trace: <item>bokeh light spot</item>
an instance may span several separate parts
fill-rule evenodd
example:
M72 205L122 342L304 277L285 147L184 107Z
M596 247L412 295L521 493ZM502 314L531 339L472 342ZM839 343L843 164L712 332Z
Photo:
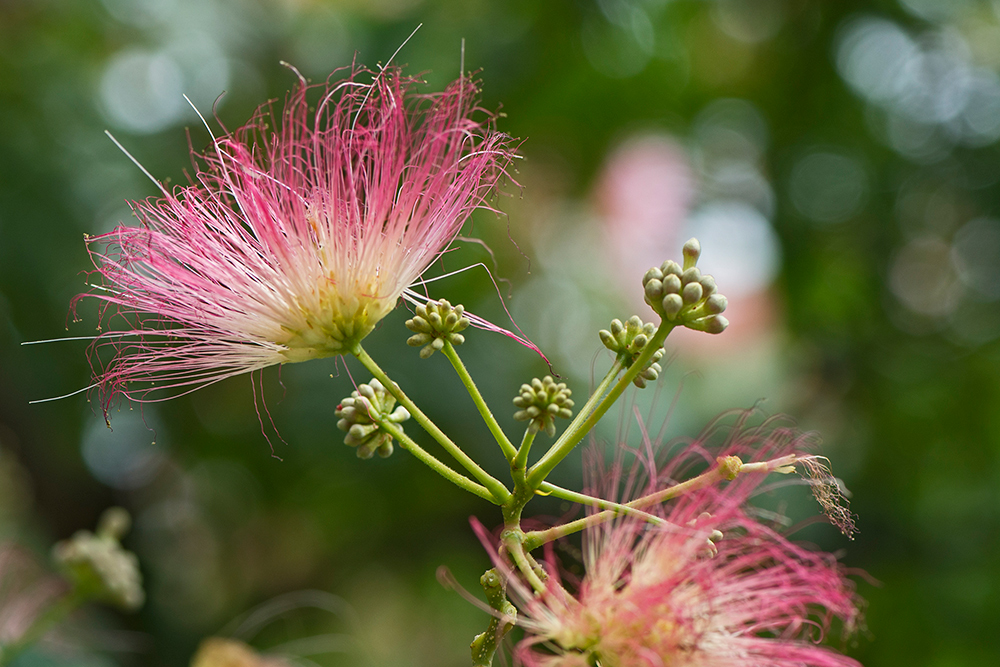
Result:
M1000 221L989 218L978 218L967 223L956 234L952 250L952 256L958 275L962 282L981 296L991 301L1000 300Z
M163 129L173 123L180 115L183 109L183 75L177 62L167 54L136 49L129 49L112 56L100 81L100 98L103 108L111 120L119 127L137 133L152 133Z
M685 237L697 237L706 250L699 264L703 271L714 276L721 292L732 298L757 292L769 286L780 268L780 246L777 236L768 220L756 208L741 202L715 202L700 209L688 221Z
M166 459L163 449L155 439L163 436L163 429L149 407L140 410L123 410L112 415L112 424L110 429L99 419L89 419L81 445L81 452L86 466L96 479L114 488L121 489L135 489L143 486L152 480Z
M868 180L865 170L857 159L842 154L823 151L818 151L809 154L799 160L794 167L789 180L789 194L794 207L805 216L817 222L828 223L843 221L858 213L864 204L868 190Z
M898 252L892 263L889 276L890 288L899 300L911 311L931 317L944 317L953 313L958 305L962 290L951 264L950 255L951 247L939 238L926 236L911 241Z

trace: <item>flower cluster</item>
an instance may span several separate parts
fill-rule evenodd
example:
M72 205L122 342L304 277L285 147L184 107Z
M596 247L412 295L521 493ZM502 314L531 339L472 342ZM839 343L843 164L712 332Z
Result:
M349 353L394 306L401 295L454 239L473 210L483 206L513 159L508 137L493 130L493 117L477 106L477 83L464 76L438 94L418 94L418 81L389 66L376 73L354 66L344 79L311 88L303 78L279 113L265 104L246 126L217 138L200 158L203 166L192 185L163 191L163 197L131 204L140 226L120 226L110 233L87 239L99 280L91 292L77 296L102 300L102 320L114 330L100 334L93 344L97 384L107 404L117 394L139 400L155 389L192 390L220 379L278 364Z
M811 458L795 452L802 439L789 430L751 430L733 437L714 463L703 442L696 442L670 461L666 469L641 486L635 469L628 477L629 500L668 489L683 481L687 470L710 468L697 479L713 479L711 484L697 484L665 505L643 508L658 521L630 515L592 526L584 534L584 576L571 596L560 583L554 562L546 591L538 596L510 569L508 591L520 611L517 622L527 630L516 654L521 662L532 667L646 667L666 665L704 665L796 667L856 667L856 661L815 644L834 617L841 618L848 633L858 621L857 599L852 586L833 557L793 543L778 528L763 521L746 503L769 472L790 472L791 466ZM621 466L601 472L594 487L617 494L621 480ZM591 456L590 471L600 470L602 458ZM752 462L743 465L740 455Z

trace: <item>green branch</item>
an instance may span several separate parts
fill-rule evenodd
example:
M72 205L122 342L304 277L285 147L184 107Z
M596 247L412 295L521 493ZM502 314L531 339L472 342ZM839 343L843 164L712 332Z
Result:
M521 445L511 463L512 473L516 482L524 482L524 474L526 470L528 455L537 431L530 424L524 434Z
M539 488L538 493L542 495L549 495L569 501L599 509L611 511L616 516L621 515L632 516L657 525L668 523L663 519L643 511L638 508L572 491L544 481Z
M359 344L352 352L372 375L380 382L427 432L479 482L487 489L496 504L503 504L510 497L510 491L498 480L487 473L418 408L414 402L385 373Z
M688 492L704 488L727 478L731 479L732 469L722 465L718 465L696 477L624 504L623 507L635 510L644 508L670 500ZM621 513L619 509L610 509L549 529L526 533L523 543L525 549L530 551L544 544L613 519Z
M496 500L487 488L477 483L452 469L422 448L398 426L389 422L380 422L381 429L400 442L400 446L412 454L419 460L446 479L463 489L486 500L497 504Z
M442 352L452 364L471 397L488 428L501 448L506 459L510 461L515 457L516 450L499 425L479 391L477 386L464 365L451 342L445 340Z
M634 378L642 371L655 353L662 345L670 331L675 327L675 323L664 320L653 336L627 370L618 380L607 394L602 397L603 393L611 383L622 365L621 358L616 359L615 364L572 423L557 441L529 471L527 481L534 488L538 488L547 475L558 465L593 428L610 407L614 404Z

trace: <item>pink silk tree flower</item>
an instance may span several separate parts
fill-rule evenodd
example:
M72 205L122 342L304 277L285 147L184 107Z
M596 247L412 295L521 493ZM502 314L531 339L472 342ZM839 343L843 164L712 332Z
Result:
M302 77L279 113L265 103L246 126L215 139L205 154L194 156L201 164L192 185L162 191L163 197L130 203L140 226L123 226L87 241L99 279L90 292L77 296L102 300L101 321L109 330L95 339L90 352L105 408L116 395L143 401L151 390L174 388L187 392L228 377L274 365L350 353L454 239L474 209L484 206L514 158L509 137L494 130L494 116L479 108L477 82L463 76L438 94L416 93L417 80L390 66L374 73L354 66L344 79L310 87Z
M709 470L710 484L699 485L664 504L643 508L659 521L623 516L587 529L583 537L584 576L568 591L562 586L550 553L548 589L538 596L508 568L508 593L520 610L517 621L527 633L515 652L520 663L534 667L671 667L859 667L856 661L817 644L835 617L840 619L847 634L853 631L859 619L857 595L834 557L791 542L778 527L768 524L747 502L771 471L787 473L802 460L815 464L815 457L798 454L804 436L787 429L772 430L767 426L734 434L714 459L702 441L690 445L647 482L640 484L635 469L622 481L620 464L604 471L603 456L592 456L588 468L599 477L592 491L615 495L625 485L627 497L621 502L654 493L697 476L685 472ZM819 479L815 468L804 471L812 484L833 484L833 478ZM751 462L729 480L726 473L714 478L710 472L732 473L742 465L741 456ZM647 454L642 470L653 468L652 455Z

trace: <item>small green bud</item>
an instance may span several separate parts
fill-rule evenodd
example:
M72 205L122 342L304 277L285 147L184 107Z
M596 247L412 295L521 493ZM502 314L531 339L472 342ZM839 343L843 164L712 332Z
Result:
M612 349L617 344L617 340L610 331L606 330L601 330L598 332L602 343L606 348Z
M669 274L674 275L680 276L682 274L683 270L680 265L672 260L666 260L661 267L661 271L665 276Z
M662 297L663 291L663 283L657 279L652 279L644 284L645 295L647 300L655 300Z
M681 277L681 282L685 285L691 283L700 281L702 276L700 270L696 267L692 267L685 270Z
M709 296L715 294L717 291L717 285L713 276L707 274L702 276L701 280L699 282L702 286L704 295Z
M720 315L713 315L686 323L687 327L697 330L712 334L718 334L723 332L728 326L728 320L724 317Z
M682 288L682 280L677 274L671 274L665 278L663 282L663 294L678 294Z
M124 508L118 507L111 507L104 511L99 520L96 533L99 537L106 537L120 541L123 536L129 532L132 523L130 514Z
M661 280L664 276L663 272L660 268L654 267L648 270L644 276L643 281L644 284L652 280Z
M712 314L720 314L726 310L728 304L728 300L724 295L718 294L713 294L705 301L705 310Z
M687 304L692 304L701 300L703 293L703 288L699 282L692 282L685 285L682 291L682 299Z
M420 333L408 338L406 342L409 346L418 347L425 345L433 340L433 336L428 333Z
M701 254L701 248L700 243L697 238L692 238L685 243L682 250L684 261L684 269L687 270L695 266Z
M668 319L673 320L683 307L684 303L682 297L675 293L673 294L667 294L663 299L661 303L662 312L666 317Z

